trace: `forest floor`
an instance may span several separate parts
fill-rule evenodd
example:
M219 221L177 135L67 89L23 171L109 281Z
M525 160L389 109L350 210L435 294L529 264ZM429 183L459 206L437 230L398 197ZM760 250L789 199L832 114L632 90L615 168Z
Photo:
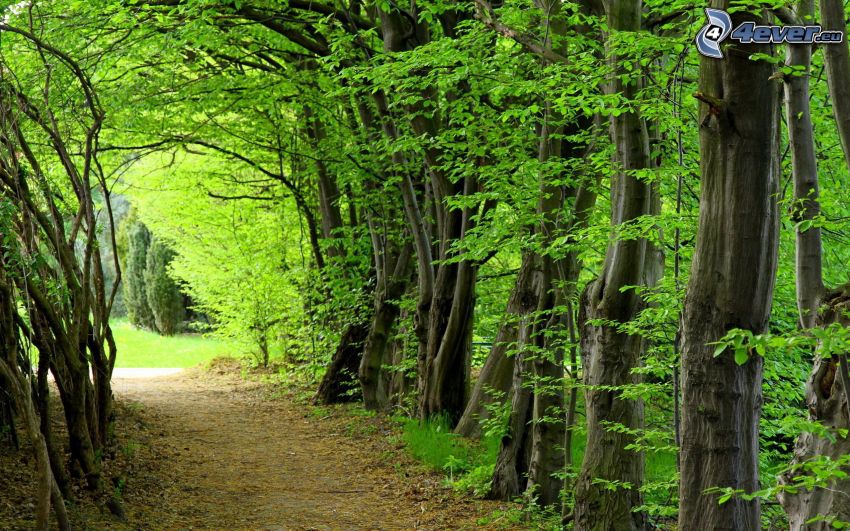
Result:
M115 375L114 386L118 406L117 445L106 469L124 506L128 521L118 522L96 503L81 501L69 507L79 529L347 530L364 529L504 529L493 513L506 508L505 504L476 500L456 494L442 485L441 475L424 470L410 459L396 433L397 426L385 418L370 416L349 407L313 408L299 393L253 378L242 378L238 364L224 362L207 371L192 369L173 375L149 377ZM33 481L24 462L0 491L0 529L28 528L27 518L33 511L26 493ZM10 454L0 451L0 472L8 470ZM26 450L17 457L26 461Z

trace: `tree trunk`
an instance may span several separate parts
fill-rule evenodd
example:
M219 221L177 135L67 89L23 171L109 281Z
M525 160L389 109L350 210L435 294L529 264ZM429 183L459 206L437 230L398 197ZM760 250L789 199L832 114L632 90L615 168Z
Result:
M849 429L847 389L845 385L847 371L846 354L841 361L839 355L828 358L816 356L813 370L806 384L806 398L810 419L819 423L829 430L832 438L819 436L811 433L803 433L798 437L791 466L798 466L818 458L827 458L834 462L845 460L850 453L850 437L842 436L840 431ZM847 497L850 492L850 477L846 477L847 465L841 467L843 476L832 476L822 481L821 485L811 490L799 489L795 492L782 492L779 498L788 516L790 530L825 531L835 529L831 521L850 522L850 504ZM850 298L841 290L829 293L824 297L825 311L822 320L824 326L837 322L850 327L850 321L843 314L850 309ZM792 485L808 471L793 468L779 479L782 484ZM818 522L806 523L817 518Z
M503 323L500 327L490 352L479 374L464 412L454 430L456 434L473 439L479 439L482 435L482 428L481 423L490 418L490 408L502 403L504 399L499 397L511 398L506 394L510 391L515 357L507 355L507 351L515 345L516 339L516 324Z
M64 411L72 460L78 463L86 479L88 488L93 491L99 491L101 475L99 460L96 455L95 442L92 438L92 430L90 426L89 417L93 410L90 400L87 363L84 370L80 367L71 367L65 355L58 355L54 357L53 374L58 388Z
M346 326L332 359L313 399L315 403L328 404L350 402L358 399L358 393L359 389L357 377L364 345L370 329L369 320L360 320Z
M449 260L454 252L452 245L466 234L473 224L472 208L455 209L449 205L447 199L453 196L468 196L477 191L478 182L469 176L454 184L443 171L441 159L443 153L431 139L437 136L443 125L439 109L425 107L425 102L439 101L435 88L429 86L421 90L405 109L411 129L416 136L425 139L422 149L425 170L420 183L407 173L402 171L400 186L406 215L415 246L418 260L419 300L415 322L416 334L420 341L418 356L419 412L421 417L445 416L451 425L456 424L465 409L468 391L475 281L477 273L477 265L467 261L439 263L435 274L434 255L440 261ZM385 52L399 52L415 48L430 41L430 34L426 24L394 5L380 12L382 34ZM388 139L397 140L399 133L382 90L372 93ZM453 11L442 17L444 30L450 34L459 19ZM426 217L417 195L424 192L428 200L424 207L433 209L432 216ZM392 155L394 163L403 168L405 156L396 150Z
M682 319L682 369L681 469L679 529L724 529L747 530L760 528L760 504L757 498L749 502L737 496L720 505L717 493L705 493L710 488L730 488L753 492L759 488L758 470L759 424L762 400L762 359L754 354L744 365L738 365L729 350L715 357L715 343L731 329L740 328L759 334L767 329L776 271L778 240L777 192L779 175L778 156L778 87L769 80L774 68L767 62L748 59L754 53L772 53L769 46L730 44L723 60L700 58L700 117L701 193L699 227ZM753 13L733 13L733 26L753 18ZM712 2L712 7L728 9L729 2Z
M59 488L63 495L67 497L69 493L68 487L69 483L61 456L57 451L53 438L49 400L49 386L48 382L49 364L48 353L39 353L37 383L37 393L33 394L40 419L40 430L43 436L54 477Z
M533 288L530 281L521 294L520 315L513 375L513 392L508 430L502 438L490 490L488 495L490 499L510 500L520 495L527 486L528 467L531 456L531 434L528 425L531 419L533 402L531 390L523 384L531 368L525 358L531 335L531 314L536 306Z
M523 295L531 284L533 269L533 253L525 252L522 257L521 265L519 270L505 310L505 317L494 340L489 354L473 389L467 406L455 430L457 434L472 438L479 438L481 434L481 421L486 420L490 414L488 406L495 403L497 395L511 391L515 357L509 354L515 347L518 328L517 321L521 311ZM491 390L499 393L494 395Z
M374 312L358 372L365 408L371 410L383 410L388 404L387 388L382 383L382 366L388 359L388 342L400 312L399 303L409 285L412 272L409 265L412 249L408 246L403 249L396 260L394 270L386 280L384 286L378 286L375 292Z
M381 289L375 304L375 312L366 341L359 369L359 378L365 409L376 411L385 409L388 404L387 388L382 381L382 365L387 361L388 345L399 311L398 304L387 294Z
M89 326L88 341L89 351L92 358L93 396L95 408L95 419L93 423L96 427L98 446L103 447L107 445L112 434L114 422L113 406L114 400L111 384L113 365L104 349L104 344L96 339L93 327ZM107 333L111 333L107 324Z
M322 156L322 143L327 137L325 129L320 117L317 116L309 106L305 106L304 110L306 125L306 132L312 148L317 155L314 159L318 184L318 204L323 238L327 240L335 240L340 236L333 233L343 227L342 215L339 206L340 192L337 182L331 174ZM332 258L340 256L345 252L340 242L332 242L327 247L327 257Z
M474 298L474 288L478 268L466 260L455 264L441 265L436 278L434 294L429 315L427 352L424 362L420 367L421 380L425 386L420 388L420 417L426 418L438 415L445 415L450 425L455 426L464 410L468 399Z
M514 476L527 475L526 490L544 507L559 503L563 482L561 475L565 462L562 444L567 440L563 392L564 358L563 336L567 326L562 310L574 292L580 269L578 254L570 250L565 258L555 259L549 253L556 249L555 241L578 227L585 226L596 199L595 193L590 192L580 175L553 175L543 172L540 176L537 213L541 221L530 228L539 239L536 248L525 251L515 290L509 303L517 304L518 313L524 318L524 302L518 296L526 282L532 287L536 302L530 335L525 341L533 343L534 349L523 356L523 370L515 374L513 384L514 406L525 407L523 401L531 386L530 412L511 410L511 430L517 432L516 422L530 414L523 442L509 441L500 448L499 462L514 468L499 470L494 480L502 483L501 494L509 495ZM544 164L556 158L570 161L583 156L589 147L584 143L566 142L562 139L591 128L593 120L588 117L580 117L573 123L564 125L564 118L545 100L545 111L543 120L539 127L538 160ZM542 0L535 3L543 14L541 33L546 49L563 46L567 27L558 2ZM529 461L516 464L517 455ZM516 445L524 451L518 455ZM530 333L524 330L513 333Z
M850 167L850 50L847 43L844 2L840 0L820 0L821 22L823 31L841 31L845 36L843 43L823 46L824 62L826 69L831 103L842 147L848 167Z
M36 528L45 531L49 528L51 501L56 515L59 529L65 531L70 529L64 501L54 479L48 450L41 432L40 420L33 403L32 386L18 365L19 357L19 336L14 316L17 312L15 299L10 285L5 282L4 263L0 262L0 378L7 386L24 423L24 427L30 440L37 468L38 485L36 513Z
M823 437L810 433L802 433L797 440L790 470L778 478L781 485L792 485L808 472L801 466L812 459L823 458L837 460L850 453L850 438L842 437L838 430L849 428L846 379L847 375L846 354L825 359L816 353L814 366L806 385L806 400L811 421L818 422L830 431L834 438ZM809 69L811 54L811 45L801 45L788 48L787 63L804 67L804 75L785 78L785 88L790 143L794 177L795 221L801 222L815 218L820 212L818 201L818 174L809 102ZM848 297L840 290L826 294L822 280L822 249L820 228L814 227L805 230L797 229L797 298L801 329L838 322L846 326L850 324L841 314L847 309ZM832 520L850 522L850 479L831 477L817 488L780 492L779 499L787 514L791 531L833 529ZM840 49L824 51L829 75L829 88L833 99L847 96L845 83L850 77L850 59L847 54L847 45L829 46ZM846 117L850 110L846 100L834 103L834 111L845 155L850 162L850 120ZM844 29L843 4L826 1L821 3L825 29ZM814 14L814 0L803 0L797 9L800 18ZM827 304L822 319L817 319L822 300ZM820 520L807 524L812 519Z
M9 437L9 441L16 450L20 450L20 443L15 422L15 416L13 398L11 394L11 387L0 377L0 428L8 430Z
M402 369L408 355L409 349L407 342L404 338L406 333L406 326L400 326L398 330L398 337L392 343L389 349L389 359L392 366L398 368L386 375L386 393L389 399L389 405L404 408L407 403L406 399L410 392L415 389L416 381L416 377L409 371ZM407 311L402 311L399 318L399 322L403 322L407 320ZM407 415L413 417L415 412L408 410Z
M70 530L68 519L63 498L55 482L51 468L50 460L45 442L40 430L40 422L32 402L30 386L23 375L16 371L17 367L10 367L5 356L0 362L0 372L5 379L13 382L14 393L18 408L23 414L23 418L26 430L31 442L37 467L37 475L39 485L36 512L36 528L45 531L49 529L49 519L51 502L57 518L59 530Z
M643 406L640 400L622 399L617 388L640 382L632 370L639 366L643 343L642 338L622 333L612 324L593 325L590 321L600 319L606 322L625 323L635 318L642 307L641 299L634 289L622 290L627 286L637 286L644 283L648 249L647 239L617 240L609 245L599 278L587 286L582 298L579 318L587 416L587 445L577 485L574 518L575 528L584 530L627 529L645 529L645 514L633 510L641 505L640 487L643 480L643 453L625 449L633 441L633 437L610 429L609 423L623 426L630 430L641 429L643 421ZM649 142L645 121L633 110L611 118L611 136L616 149L616 162L621 167L611 183L612 225L616 226L652 212L652 185L635 177L633 171L650 168ZM613 0L604 5L611 30L636 32L641 30L641 0ZM620 94L629 101L637 97L641 79L617 77L608 84L607 91ZM617 73L623 73L617 56L609 52L609 61Z
M789 141L794 182L794 204L792 218L798 223L814 219L820 212L818 177L813 128L809 100L809 78L812 49L811 45L800 44L786 47L786 65L793 67L803 67L802 72L784 77L784 83ZM821 229L817 226L802 228L796 228L796 295L801 328L806 329L815 326L820 300L823 294ZM814 0L803 0L798 7L798 17L803 18L814 16Z
M624 426L630 429L638 429L642 426L643 406L640 401L619 398L619 391L609 389L638 383L640 378L632 373L632 369L638 366L642 349L642 338L621 333L611 326L594 326L589 322L594 319L611 319L611 306L605 305L599 294L604 283L599 278L586 288L581 300L579 314L582 362L584 374L587 442L580 475L577 481L574 520L576 529L606 530L611 529L636 530L645 528L644 514L632 511L641 505L640 487L644 473L643 456L625 447L634 442L633 436L610 429L609 424ZM636 315L638 300L617 303L620 308L630 308L629 315Z
M562 301L557 292L561 291L554 279L558 276L555 271L556 265L550 256L541 257L540 280L538 284L538 315L533 340L538 348L531 362L533 389L531 436L531 451L528 474L528 488L535 496L540 506L552 506L559 502L563 481L556 473L563 471L565 462L562 446L565 439L565 427L563 381L564 373L563 346L551 344L553 336L562 330L562 313L554 313Z

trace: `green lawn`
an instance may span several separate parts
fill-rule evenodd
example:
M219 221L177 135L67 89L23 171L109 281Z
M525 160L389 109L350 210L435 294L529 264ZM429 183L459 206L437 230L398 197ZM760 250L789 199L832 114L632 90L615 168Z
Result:
M186 334L168 337L134 328L125 320L115 320L111 322L118 350L116 367L123 368L184 368L194 366L220 356L236 356L240 353L232 343L196 334Z

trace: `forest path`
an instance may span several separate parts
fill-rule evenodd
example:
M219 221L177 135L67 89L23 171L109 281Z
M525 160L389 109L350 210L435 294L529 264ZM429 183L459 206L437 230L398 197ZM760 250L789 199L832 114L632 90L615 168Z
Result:
M473 528L474 524L462 524L450 514L434 516L441 512L461 514L457 500L425 500L400 492L398 476L385 466L375 466L375 449L331 430L289 398L269 400L262 384L235 377L210 376L195 369L165 376L116 375L113 385L118 400L142 405L144 419L157 435L147 444L156 445L168 461L164 466L177 481L171 495L162 496L158 506L145 514L130 515L132 520L148 520L153 529L282 530L428 529ZM466 510L464 521L474 512Z

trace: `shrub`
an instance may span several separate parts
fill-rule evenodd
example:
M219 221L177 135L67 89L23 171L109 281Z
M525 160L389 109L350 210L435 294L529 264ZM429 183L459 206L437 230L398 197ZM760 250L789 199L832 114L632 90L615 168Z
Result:
M129 322L136 327L153 330L157 330L154 315L148 301L145 280L145 271L147 267L147 255L151 240L151 235L147 227L137 219L130 217L125 222L123 227L126 232L127 247L124 262L124 271L123 275L125 300Z
M168 274L168 266L176 254L166 244L157 238L153 238L148 249L146 260L146 268L144 274L144 281L147 301L155 322L156 329L163 335L173 335L179 331L185 318L184 298L175 282Z

